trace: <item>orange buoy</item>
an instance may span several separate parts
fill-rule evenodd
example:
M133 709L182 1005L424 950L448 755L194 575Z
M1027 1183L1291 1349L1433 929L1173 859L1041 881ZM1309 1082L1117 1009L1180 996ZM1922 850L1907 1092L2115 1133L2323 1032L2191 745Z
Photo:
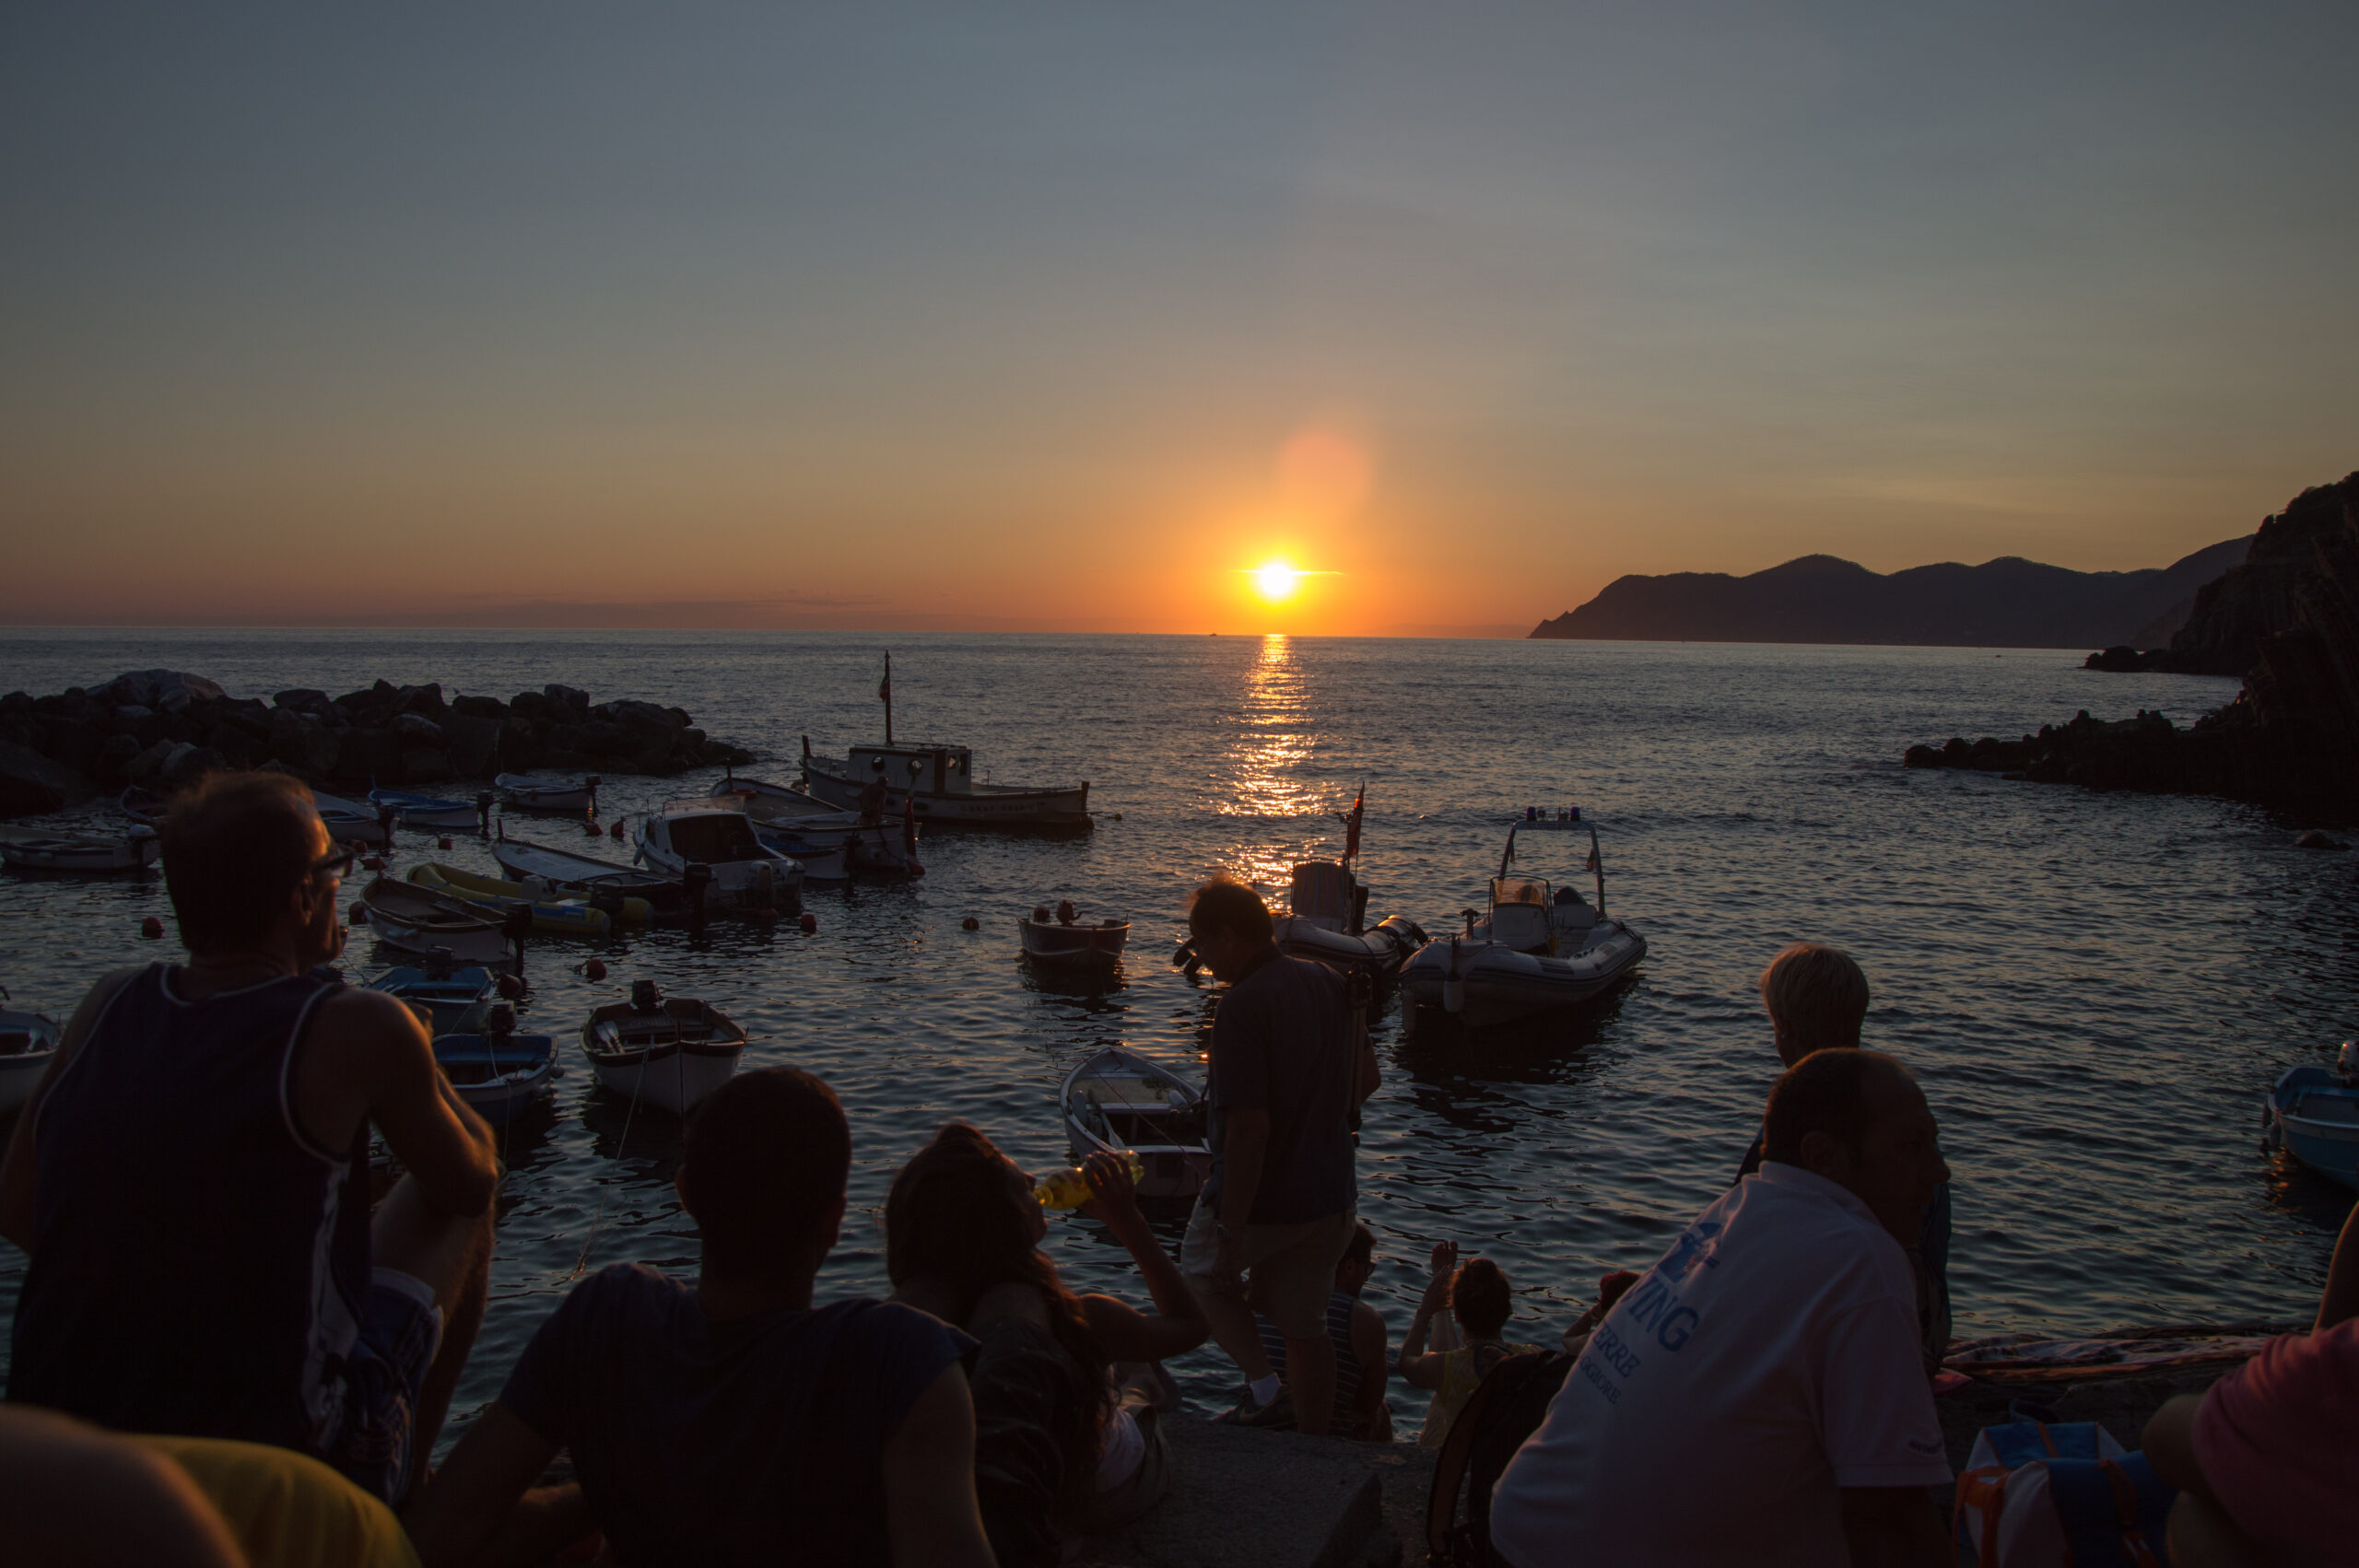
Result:
M379 855L363 858L361 864L367 871L382 872L385 863L384 857Z
M968 931L972 931L980 930L980 922L977 918L970 916L961 920L961 930Z
M502 973L497 978L497 992L505 1000L515 1000L522 996L526 989L522 979L512 973Z
M611 837L618 841L625 837L625 824L623 820L618 818L611 825L609 831Z
M365 903L356 902L350 908L347 923L353 925L366 925L369 920L369 911Z
M452 839L447 836L438 838L438 846L440 850L449 851L452 849L453 846Z
M818 928L818 924L816 915L805 911L801 915L798 922L799 928L804 934L815 934Z
M605 980L607 974L607 966L602 959L592 957L581 967L581 972L586 978L593 982Z
M587 837L596 837L602 836L602 830L594 821L585 822L585 832Z
M164 933L163 922L158 917L150 916L144 919L141 923L141 933L143 937L151 940L160 938Z

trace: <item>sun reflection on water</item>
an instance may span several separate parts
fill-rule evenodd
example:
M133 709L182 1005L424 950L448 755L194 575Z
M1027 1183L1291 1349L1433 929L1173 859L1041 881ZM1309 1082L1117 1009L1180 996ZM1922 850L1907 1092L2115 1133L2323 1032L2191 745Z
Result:
M1212 785L1212 806L1220 815L1254 820L1261 828L1243 832L1223 856L1229 872L1268 890L1285 888L1297 861L1332 850L1325 846L1333 781L1319 775L1314 763L1320 743L1312 679L1290 637L1274 632L1264 637L1256 660L1246 669L1235 717L1236 731L1223 751Z

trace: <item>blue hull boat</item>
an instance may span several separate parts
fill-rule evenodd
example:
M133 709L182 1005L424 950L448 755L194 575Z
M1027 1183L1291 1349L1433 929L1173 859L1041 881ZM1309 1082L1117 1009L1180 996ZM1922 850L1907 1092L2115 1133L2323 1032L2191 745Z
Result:
M437 1061L463 1101L492 1126L503 1125L525 1110L543 1093L556 1074L555 1036L544 1034L465 1034L442 1035L432 1042Z
M2308 1064L2287 1071L2271 1091L2267 1104L2267 1142L2283 1145L2302 1164L2345 1186L2359 1188L2359 1089L2326 1068Z
M393 808L402 826L417 829L458 830L480 829L487 808L476 802L440 798L393 790L371 790L368 798L375 805Z
M454 969L439 978L417 967L403 966L391 969L368 981L366 988L388 992L409 1004L414 1012L423 1013L429 1036L460 1035L479 1028L496 1000L495 981L488 969L477 966Z

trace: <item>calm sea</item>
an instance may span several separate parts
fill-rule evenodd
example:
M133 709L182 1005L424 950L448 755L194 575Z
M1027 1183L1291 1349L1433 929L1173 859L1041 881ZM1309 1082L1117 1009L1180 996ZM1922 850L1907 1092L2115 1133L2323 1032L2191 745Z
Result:
M1217 867L1280 889L1294 860L1340 848L1339 810L1365 778L1370 909L1442 930L1478 897L1521 807L1579 804L1602 824L1610 904L1649 939L1638 980L1603 1008L1497 1038L1379 1034L1386 1080L1367 1117L1360 1206L1380 1238L1372 1297L1403 1328L1438 1237L1499 1259L1520 1293L1515 1334L1550 1336L1612 1268L1640 1268L1730 1179L1777 1069L1753 982L1786 942L1828 939L1860 956L1875 988L1867 1035L1916 1066L1942 1121L1958 1203L1953 1281L1961 1334L2308 1314L2349 1197L2259 1151L2259 1101L2275 1074L2353 1032L2359 901L2350 857L2294 850L2288 824L2216 801L2107 795L1897 766L1907 743L2154 707L2184 720L2234 695L2233 682L2082 673L2076 653L1903 649L909 634L892 637L898 734L967 743L997 782L1088 780L1100 825L1086 842L931 838L921 883L808 892L817 934L730 924L618 942L602 988L568 971L580 951L537 947L530 1019L562 1036L640 975L718 1004L753 1030L752 1061L796 1063L835 1084L855 1122L854 1209L822 1293L883 1289L878 1206L891 1173L945 1118L967 1117L1037 1170L1063 1161L1053 1090L1071 1063L1111 1042L1191 1064L1212 995L1167 965L1184 893ZM764 754L760 775L791 779L802 734L826 749L879 734L880 638L815 634L76 633L0 632L0 686L42 693L155 665L205 673L239 696L389 679L504 696L550 681L686 707L707 730ZM628 1258L691 1270L696 1240L670 1189L677 1127L603 1096L569 1045L554 1106L511 1129L493 1306L459 1404L487 1400L534 1326L581 1269ZM0 984L60 1018L102 969L159 955L136 927L168 909L159 880L62 883L0 877ZM1121 987L1093 998L1032 984L1017 960L1017 915L1058 896L1137 922ZM1056 1221L1050 1246L1074 1284L1145 1299L1123 1256L1086 1222ZM614 781L603 806L640 810L710 780ZM1209 1351L1176 1366L1199 1401L1224 1400L1232 1377ZM23 1257L0 1243L0 1309L11 1305ZM464 837L445 859L490 870L483 845ZM521 833L579 846L563 824L525 823Z

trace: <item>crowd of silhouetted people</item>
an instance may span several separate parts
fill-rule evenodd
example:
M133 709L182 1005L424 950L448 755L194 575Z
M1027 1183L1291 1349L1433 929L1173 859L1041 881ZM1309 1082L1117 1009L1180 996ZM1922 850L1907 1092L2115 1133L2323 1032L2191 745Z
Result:
M1149 1513L1177 1484L1167 1423L1180 1401L1163 1363L1212 1340L1238 1370L1228 1422L1376 1443L1394 1441L1391 1381L1431 1393L1417 1441L1479 1483L1438 1557L1513 1564L1947 1564L1955 1557L1936 1497L1954 1479L1932 1391L1949 1336L1950 1176L1928 1100L1900 1060L1859 1047L1870 988L1848 955L1814 943L1779 953L1760 981L1781 1073L1729 1187L1656 1258L1604 1277L1585 1311L1542 1344L1516 1337L1513 1286L1496 1262L1433 1244L1429 1283L1399 1340L1364 1294L1378 1239L1358 1217L1355 1134L1379 1066L1338 975L1279 953L1259 895L1217 878L1189 907L1193 949L1221 981L1206 1097L1213 1163L1175 1259L1147 1225L1124 1159L1091 1156L1085 1207L1135 1265L1138 1298L1074 1292L1049 1256L1033 1179L973 1125L948 1123L895 1175L883 1213L890 1297L814 1302L814 1282L840 1234L855 1129L825 1082L792 1067L743 1071L693 1112L674 1184L701 1238L694 1280L625 1262L582 1278L554 1308L438 1469L428 1467L485 1311L500 1170L494 1138L437 1069L427 1036L401 1001L337 980L339 880L350 868L296 782L262 772L217 777L177 804L163 828L163 862L188 961L111 973L84 999L0 1165L0 1232L28 1252L0 1430L0 1525L13 1562L226 1564L1048 1564ZM2143 1434L2148 1460L2179 1492L2168 1527L2176 1564L2351 1562L2353 1415L2359 1408L2359 1255L2345 1228L2313 1332L2283 1338L2202 1398L2168 1404ZM381 1196L370 1188L372 1129L405 1173Z

